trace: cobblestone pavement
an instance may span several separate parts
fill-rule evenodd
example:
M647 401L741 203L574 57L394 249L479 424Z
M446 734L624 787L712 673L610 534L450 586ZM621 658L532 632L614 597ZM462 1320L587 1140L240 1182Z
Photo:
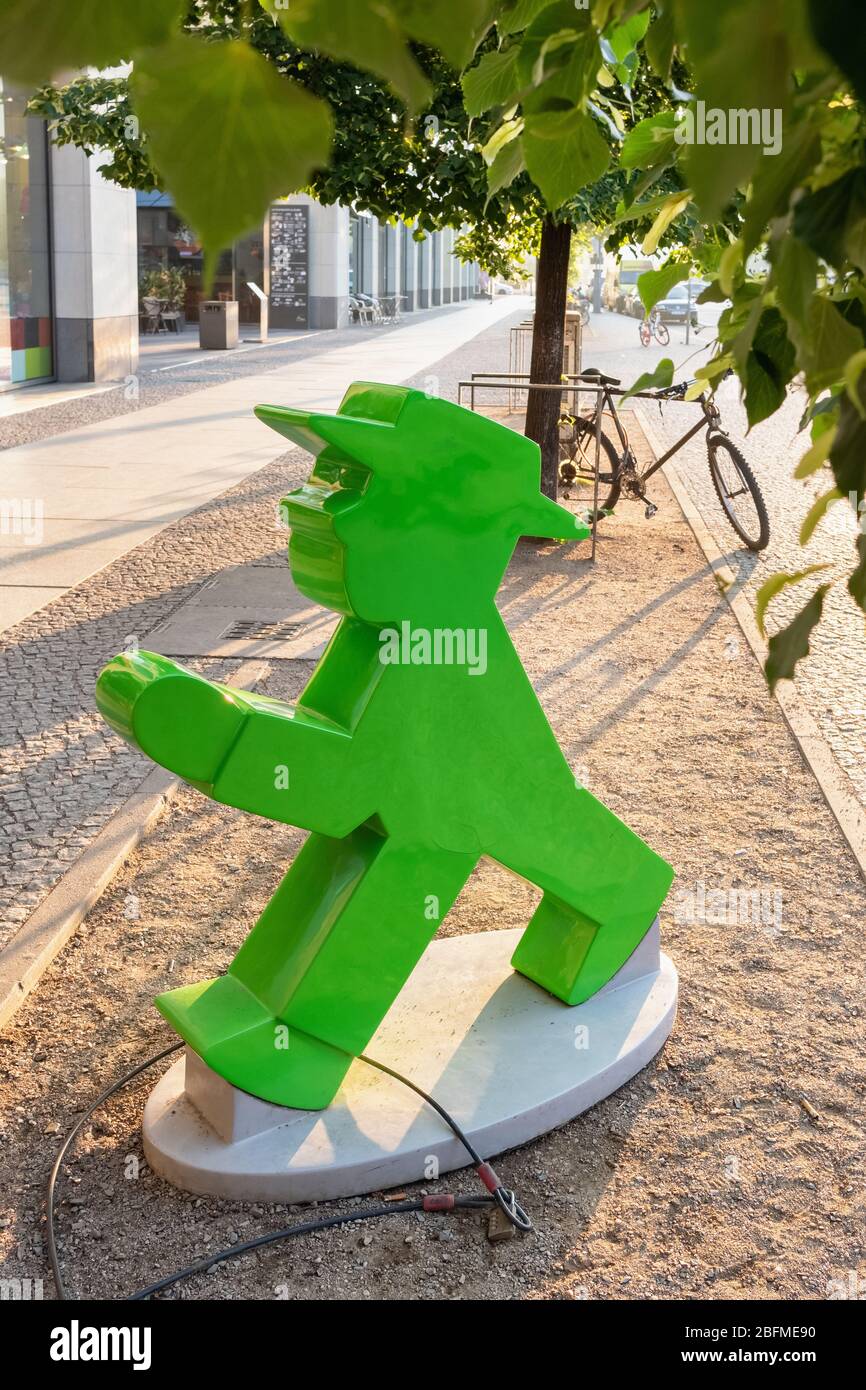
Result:
M779 571L798 571L813 563L830 563L829 571L786 590L770 605L766 628L771 635L791 621L819 583L837 579L826 598L823 621L813 636L810 656L799 666L795 683L840 765L845 769L857 798L866 807L866 646L863 615L847 593L844 581L855 563L856 520L847 502L832 507L805 549L798 542L800 526L815 496L830 485L824 470L804 481L795 480L792 473L809 444L808 435L797 433L805 398L794 390L778 413L749 432L736 381L727 381L718 392L723 424L753 466L768 506L771 528L770 546L757 557L746 552L724 517L710 479L703 433L697 436L676 456L677 466L692 498L747 595L753 599L762 582ZM593 320L593 337L584 358L629 383L659 357L672 354L678 364L695 349L682 345L683 329L671 328L671 348L645 351L638 346L634 321L612 313ZM666 405L662 416L654 405L645 404L639 409L657 437L669 447L700 414L697 406L681 404ZM693 374L705 352L676 374L676 381Z
M285 568L285 534L276 521L278 500L308 474L309 458L303 451L291 450L226 493L187 516L0 636L0 912L0 949L6 944L153 766L111 733L95 709L93 691L97 673L109 658L133 640L143 644L147 634L218 572L245 561ZM0 423L0 437L7 447L134 409L120 390L27 413ZM174 392L195 390L263 368L261 352L142 377L139 405L152 404ZM497 369L506 365L509 316L440 365L435 364L411 383L453 397L462 364ZM301 341L264 350L266 363L276 368L304 350ZM314 338L308 347L318 353L359 339L357 331ZM230 666L204 662L197 668L222 675Z

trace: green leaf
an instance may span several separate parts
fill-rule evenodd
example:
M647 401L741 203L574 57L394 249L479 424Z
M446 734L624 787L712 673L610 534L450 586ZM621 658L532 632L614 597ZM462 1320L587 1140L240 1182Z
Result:
M649 9L633 15L623 23L617 25L606 31L604 36L616 57L620 62L624 61L628 55L636 50L639 43L646 33L650 19Z
M653 72L665 82L669 78L676 41L673 14L673 0L667 0L665 10L660 14L656 5L656 15L646 34L644 46L648 61Z
M828 568L828 564L815 564L793 573L777 573L768 578L760 587L756 596L755 616L757 625L762 636L766 637L765 617L767 608L772 599L785 588L798 583L815 573L819 572Z
M710 112L752 111L787 114L791 73L790 18L785 5L766 0L677 0L676 9L678 36L685 41L689 64L695 72L695 96L704 102L708 120ZM761 156L762 144L734 139L724 143L711 143L717 132L708 127L706 143L689 143L685 161L686 178L704 215L714 220L724 209L738 188L747 184Z
M4 0L0 9L0 64L5 79L29 83L44 82L61 69L74 69L86 66L110 67L130 58L136 50L158 44L169 35L187 9L184 0L86 0Z
M771 219L784 216L788 212L791 195L820 158L821 146L819 135L807 119L786 131L781 150L774 155L763 154L754 173L744 213L743 239L746 256L763 240L766 228Z
M843 496L837 488L832 488L815 499L802 523L799 536L799 542L801 546L806 546L811 538L815 529L831 504L836 501L841 500Z
M531 177L541 191L549 208L554 211L583 188L596 182L607 169L609 162L609 148L590 117L577 109L567 111L544 112L528 118L523 135L523 149L527 168Z
M520 136L524 127L524 121L520 116L502 123L494 132L482 149L482 155L486 163L492 166L501 151Z
M399 24L412 39L435 48L458 70L462 70L471 59L479 42L492 23L497 6L496 0L384 0L394 12ZM381 8L380 4L374 3L370 8L374 10ZM295 4L297 0L290 0L290 6Z
M528 28L518 49L517 70L522 86L538 86L545 102L555 97L561 106L563 99L575 104L586 95L595 76L599 60L597 37L591 23L589 10L576 10L572 0L554 0L539 15ZM531 106L524 104L527 115Z
M820 434L800 460L794 472L794 478L802 479L818 471L827 460L835 437L835 426Z
M517 176L526 169L521 139L517 138L505 145L496 156L487 171L488 191L488 198L492 198L498 191L510 185Z
M147 135L152 156L184 216L193 224L202 239L206 258L206 280L209 285L218 252L262 220L271 201L307 185L314 169L328 163L334 121L328 104L282 77L267 60L243 42L209 43L184 35L138 57L131 81L133 102Z
M866 274L866 170L857 167L832 183L806 194L797 201L793 214L793 233L812 248L814 252L837 269L844 269L848 260Z
M785 320L777 308L765 308L761 314L746 361L744 386L747 415L750 428L775 412L785 399L787 385L794 372L796 360L795 350L787 335Z
M861 397L860 380L863 372L866 367L866 349L862 349L853 354L846 364L844 374L845 384L848 396L862 418L866 419L866 406Z
M728 245L722 253L719 264L718 279L720 287L726 298L733 296L735 281L738 273L743 267L744 250L742 241L738 239Z
M817 258L809 248L788 232L771 244L770 256L773 266L772 285L776 291L777 302L788 320L801 330L805 330L812 298L816 286L818 263Z
M503 8L503 13L496 18L497 27L502 36L520 32L526 29L542 11L551 4L553 0L514 0L513 4Z
M689 276L690 267L688 262L668 260L661 268L643 273L638 277L637 284L638 292L645 309L648 314L658 301L666 297L673 287Z
M627 399L637 393L645 390L665 388L672 384L674 371L674 362L668 358L662 358L653 371L642 374L620 398L620 405Z
M290 0L289 8L278 10L280 26L299 47L343 60L383 78L414 113L422 108L431 100L432 88L408 48L405 35L391 9L376 0Z
M772 692L780 679L793 679L797 662L809 655L811 633L821 618L824 600L829 584L824 584L819 587L806 605L789 625L770 639L769 651L764 670Z
M790 320L791 335L797 346L798 364L805 374L807 387L812 395L831 386L843 377L845 365L849 358L864 346L860 332L844 318L833 303L822 294L814 294L811 300L804 329L801 334Z
M620 165L626 169L638 168L646 170L674 162L677 148L674 136L676 117L674 112L665 112L639 121L631 130L623 143L620 154Z
M505 50L495 50L484 54L477 65L464 74L462 82L466 111L471 116L477 116L493 107L506 104L515 94L518 82L516 65L517 45Z
M839 421L829 453L829 458L836 485L844 497L853 493L858 503L866 497L866 421L846 394L841 400ZM862 397L863 386L861 382L859 389Z
M730 295L726 292L717 280L712 280L696 299L696 304L719 303L725 303L730 299Z
M712 358L706 363L695 369L695 376L698 381L708 381L714 384L736 366L732 353L723 353Z
M669 195L658 213L650 230L644 238L642 245L642 249L645 254L650 255L656 251L659 241L673 222L685 211L691 200L691 193L687 190Z

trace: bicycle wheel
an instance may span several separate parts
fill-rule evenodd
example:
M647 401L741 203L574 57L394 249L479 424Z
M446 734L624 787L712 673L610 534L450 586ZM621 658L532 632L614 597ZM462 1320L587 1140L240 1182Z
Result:
M640 324L639 329L640 342L645 348L650 345L652 337L652 329L648 319L643 319Z
M577 501L586 512L591 522L595 480L595 424L590 420L575 418L569 422L567 436L561 432L559 476L560 486L568 497ZM613 509L619 499L621 491L620 470L620 458L616 447L607 435L602 432L600 437L599 482L597 520Z
M711 432L707 437L707 444L710 472L717 495L730 525L751 551L758 552L767 546L770 534L768 513L760 488L749 465L738 449L726 435Z
M654 326L654 332L658 343L662 346L668 345L670 341L670 335L668 327L658 319Z

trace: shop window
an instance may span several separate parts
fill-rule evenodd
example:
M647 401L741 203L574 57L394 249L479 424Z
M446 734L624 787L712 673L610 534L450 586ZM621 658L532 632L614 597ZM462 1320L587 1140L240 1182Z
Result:
M26 115L26 95L0 81L0 389L52 378L53 369L47 138L43 121Z

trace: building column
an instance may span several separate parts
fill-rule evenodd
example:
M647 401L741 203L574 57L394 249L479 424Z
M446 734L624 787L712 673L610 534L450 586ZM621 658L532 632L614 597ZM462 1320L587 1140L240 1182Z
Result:
M442 243L442 296L441 301L443 305L452 303L453 297L453 229L447 228L441 233Z
M432 236L428 233L423 241L417 245L417 264L420 270L417 308L428 309L432 303Z
M376 298L382 290L379 284L379 235L380 231L378 220L370 216L365 216L363 236L363 281L362 292Z
M134 374L138 364L139 309L136 194L102 178L99 170L107 155L88 155L71 145L50 148L56 361L54 370L58 381L92 381L117 379Z
M349 209L339 204L324 206L312 199L304 199L310 206L309 284L309 325L311 329L335 329L345 327L349 322L348 299L348 272L351 249L350 218Z
M420 307L417 301L417 272L420 246L413 238L411 230L407 228L401 237L402 249L401 276L402 291L404 298L402 308L404 312L413 312L416 308Z
M435 231L431 237L431 245L430 302L431 306L440 306L443 302L443 258L442 231Z

